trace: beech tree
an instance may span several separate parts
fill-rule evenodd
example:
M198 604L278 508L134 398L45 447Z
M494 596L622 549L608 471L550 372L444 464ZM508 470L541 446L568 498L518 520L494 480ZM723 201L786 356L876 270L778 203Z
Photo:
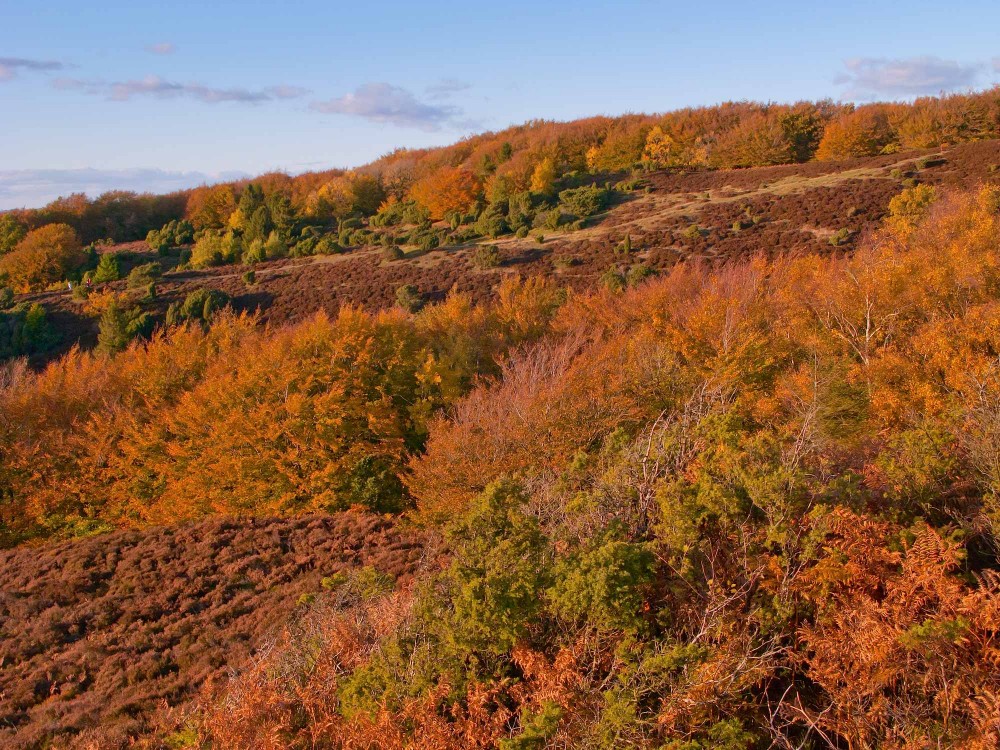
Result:
M0 258L0 273L6 273L12 285L19 291L33 291L41 289L50 284L65 279L68 273L77 269L84 263L86 257L76 231L67 224L49 224L28 233L14 248L11 252Z

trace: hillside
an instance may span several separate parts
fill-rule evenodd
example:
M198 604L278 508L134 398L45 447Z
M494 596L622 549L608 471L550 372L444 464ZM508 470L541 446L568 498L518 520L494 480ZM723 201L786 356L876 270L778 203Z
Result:
M278 635L287 618L324 588L323 581L335 581L352 570L374 571L404 586L421 565L425 552L426 535L397 529L393 523L377 516L348 513L335 516L302 516L292 519L216 519L175 527L113 533L38 549L29 548L0 552L0 744L8 748L116 746L169 725L172 717L158 714L167 703L181 713L203 688L224 686L229 670L242 665L253 651Z
M72 197L0 220L0 666L0 744L24 749L173 750L551 750L992 749L1000 744L1000 255L1000 89L978 94L870 106L738 103L658 115L528 124L437 149L395 152L359 170L271 176L166 196Z
M387 260L381 247L359 246L341 254L260 262L254 265L255 281L248 285L241 265L223 265L207 269L170 271L178 259L158 255L144 241L103 247L101 253L122 255L122 276L132 267L156 261L167 270L157 284L157 299L147 306L161 324L169 304L180 304L193 291L206 287L227 293L237 310L261 312L261 322L279 325L304 320L320 309L334 315L342 304L356 304L370 310L394 306L398 288L411 284L425 301L441 301L453 287L471 294L478 303L489 299L502 274L553 276L562 285L579 290L598 287L607 270L639 264L659 273L688 258L722 262L755 253L785 253L850 251L884 216L890 198L915 180L928 185L969 188L991 178L1000 160L1000 141L983 142L841 161L715 171L660 170L643 174L634 188L582 230L539 230L544 239L507 237L406 252L402 260ZM44 305L62 336L61 343L39 360L46 359L79 341L88 348L97 344L99 316L85 314L83 303L65 290L24 295L21 300ZM480 269L473 260L476 247L494 244L499 250L499 266ZM628 234L634 250L626 257L615 249ZM107 287L125 292L127 284L118 281Z

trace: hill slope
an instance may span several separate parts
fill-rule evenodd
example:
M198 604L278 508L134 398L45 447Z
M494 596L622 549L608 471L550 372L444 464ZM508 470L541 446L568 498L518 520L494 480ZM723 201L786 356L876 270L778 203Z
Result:
M136 265L155 260L169 269L157 286L158 298L152 308L161 322L169 304L182 302L191 292L205 287L230 294L237 309L262 312L262 321L279 325L303 320L320 309L334 315L342 304L351 303L372 310L396 305L396 289L412 284L426 300L440 300L452 288L470 292L480 302L490 299L500 276L507 274L554 276L560 284L579 289L596 287L609 268L641 264L662 272L684 258L722 261L758 253L832 252L835 248L848 251L883 218L890 198L914 182L968 189L991 177L1000 161L1000 141L984 141L951 147L836 161L712 171L655 171L643 177L636 189L580 230L539 230L524 238L509 237L408 252L403 260L387 261L379 247L361 246L343 254L260 262L254 266L256 279L251 286L244 281L245 266L229 265L200 270L168 271L177 260L156 256L143 241L106 248L102 252L123 254L123 274ZM43 303L63 337L62 346L37 361L42 361L78 342L89 348L97 342L98 319L84 314L84 305L64 289L24 296L25 301ZM477 246L497 245L502 265L494 269L479 269L473 260ZM634 251L625 258L615 250L628 234ZM124 292L124 281L108 286Z
M349 512L331 516L311 515L287 519L216 519L176 527L119 532L69 542L0 552L0 744L7 748L86 747L113 748L152 731L161 703L181 708L203 688L219 682L281 628L303 598L322 591L321 580L366 565L404 584L419 567L425 553L426 536L396 528L392 522L377 516Z

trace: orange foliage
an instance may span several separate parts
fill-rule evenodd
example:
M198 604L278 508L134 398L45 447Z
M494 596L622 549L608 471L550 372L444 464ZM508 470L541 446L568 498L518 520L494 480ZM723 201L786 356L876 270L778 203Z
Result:
M432 218L440 219L450 212L469 213L482 190L474 174L464 168L456 168L443 168L415 183L410 190L410 197L427 208L431 213Z
M14 250L0 258L0 275L7 275L12 286L19 291L26 292L42 289L49 284L63 280L68 272L79 267L85 260L80 241L73 228L65 224L48 224L30 232L15 246Z

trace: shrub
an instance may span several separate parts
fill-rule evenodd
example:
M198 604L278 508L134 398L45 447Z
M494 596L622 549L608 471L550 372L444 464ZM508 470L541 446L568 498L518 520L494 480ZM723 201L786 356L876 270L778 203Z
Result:
M318 240L314 245L312 251L312 255L326 255L339 254L344 252L344 248L339 244L329 235Z
M889 212L886 224L898 232L905 233L909 232L926 216L931 206L938 197L936 189L928 185L916 185L902 191L891 199L888 206Z
M533 200L531 194L527 192L521 192L511 195L508 200L507 221L509 226L512 231L530 227L535 215Z
M355 230L350 230L347 244L351 246L365 246L371 241L372 235L369 231L362 229L353 229Z
M626 287L626 279L624 275L618 268L610 267L600 276L599 281L600 285L613 292L620 292Z
M142 286L146 286L162 277L162 268L160 264L156 262L151 262L136 267L131 270L128 277L127 283L129 288L137 288Z
M414 285L406 284L397 288L396 293L396 301L399 306L408 312L414 313L422 307L423 302L422 297L418 289Z
M440 239L436 233L430 233L421 237L418 243L419 248L424 252L428 252L438 247L440 243Z
M253 286L256 282L256 273L254 269L248 269L243 275L243 279L244 283L248 286Z
M194 242L194 227L190 222L183 220L172 220L158 230L151 230L147 233L146 241L150 248L163 255L172 248Z
M267 260L273 260L287 257L289 250L289 245L284 235L280 234L276 231L272 231L268 237L264 244L264 255Z
M499 480L487 487L460 521L449 532L448 537L456 555L447 575L455 587L452 601L454 612L452 625L457 639L466 649L499 655L510 649L525 633L541 606L541 594L545 585L543 559L545 539L535 519L523 513L526 496L517 484Z
M645 280L655 275L655 271L647 265L643 264L637 264L630 267L626 274L626 281L629 286L635 286L641 283Z
M215 313L229 306L231 301L227 294L218 290L206 288L201 288L189 293L182 304L174 303L168 309L166 319L167 325L174 325L188 321L196 321L206 324L210 323Z
M533 227L538 228L543 228L555 231L561 226L564 220L562 213L558 208L547 211L539 212L535 217L533 223Z
M620 255L627 255L631 254L633 250L631 238L630 234L626 234L622 241L617 244L615 248L615 254Z
M196 242L191 250L190 263L194 268L202 268L235 262L241 258L243 254L242 241L231 231L224 233L206 231Z
M488 205L484 210L475 223L475 228L478 233L484 237L495 238L503 234L509 230L509 226L507 220L507 205L504 203L494 203Z
M383 249L382 254L383 259L389 262L397 261L404 258L405 254L401 248L397 245L389 245Z
M266 259L266 253L263 240L258 238L251 241L245 248L242 258L243 264L254 264L262 262Z
M0 359L39 353L46 351L56 344L60 338L49 322L45 308L38 304L21 303L15 306L0 304Z
M587 218L602 211L608 204L611 195L608 190L594 186L585 186L578 188L564 190L559 193L560 204L571 214L579 219Z
M498 246L493 245L479 245L472 254L472 263L475 267L483 270L496 268L501 265L501 257Z
M15 295L14 291L10 287L4 286L0 286L0 310L6 310L13 306Z
M640 609L643 599L643 588L652 581L655 557L641 545L613 539L598 542L585 549L558 562L553 570L554 582L548 592L552 610L560 617L575 625L585 624L598 630L629 629L637 627L640 622Z
M683 230L680 233L683 238L687 240L692 241L699 239L702 235L702 230L698 224L691 224Z
M849 228L841 228L829 237L829 244L836 247L846 244L850 239L853 233Z

